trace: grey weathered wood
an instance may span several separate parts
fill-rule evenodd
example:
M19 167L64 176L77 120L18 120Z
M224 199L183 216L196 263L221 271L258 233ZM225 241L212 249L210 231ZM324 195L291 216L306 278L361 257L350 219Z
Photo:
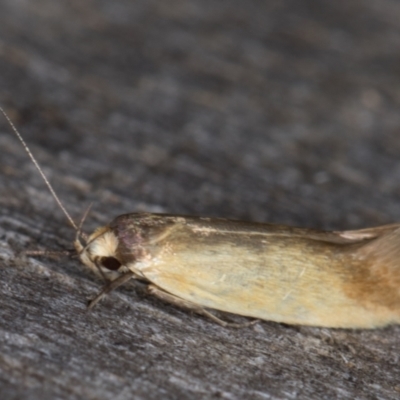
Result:
M87 231L121 213L142 210L220 216L335 229L355 228L400 220L400 171L399 22L400 4L389 0L337 2L327 1L147 1L9 0L0 3L0 101L22 132L69 210L77 220L91 201L96 201L85 227ZM3 399L207 399L293 399L396 399L400 397L400 326L372 331L349 331L294 327L264 322L250 329L227 329L143 295L143 289L127 287L112 294L90 313L84 304L102 285L74 260L27 258L20 253L26 249L62 249L70 247L74 235L8 127L2 122L0 133L0 234L0 392Z

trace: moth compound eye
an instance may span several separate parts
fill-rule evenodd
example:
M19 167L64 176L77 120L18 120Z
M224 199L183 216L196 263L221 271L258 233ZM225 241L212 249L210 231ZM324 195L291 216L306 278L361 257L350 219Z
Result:
M103 257L100 262L102 266L110 270L115 271L119 269L121 265L122 265L120 261L113 257Z

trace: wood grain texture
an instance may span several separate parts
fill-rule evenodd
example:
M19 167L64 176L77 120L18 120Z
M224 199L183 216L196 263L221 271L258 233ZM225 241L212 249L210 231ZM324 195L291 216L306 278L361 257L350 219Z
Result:
M0 100L25 137L76 221L91 201L96 201L84 229L88 232L119 214L136 211L164 212L265 221L325 229L353 229L400 221L399 112L398 75L399 5L388 0L334 3L327 1L278 2L240 1L91 1L9 0L0 3ZM245 330L227 329L143 295L141 288L125 287L112 294L91 312L86 312L85 301L96 293L101 283L72 259L39 259L23 257L23 249L71 249L74 235L5 122L0 125L0 391L6 399L178 399L274 399L369 398L398 399L400 326L372 331L349 331L292 327L266 322Z

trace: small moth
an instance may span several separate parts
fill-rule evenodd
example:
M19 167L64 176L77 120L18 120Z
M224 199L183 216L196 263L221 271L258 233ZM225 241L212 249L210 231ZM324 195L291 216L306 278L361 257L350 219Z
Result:
M285 323L337 328L376 328L400 322L400 223L359 230L329 232L278 225L221 219L144 213L135 213L118 216L107 225L97 229L88 237L83 235L64 207L19 133L5 112L0 108L39 171L53 196L77 233L74 246L82 263L108 281L104 288L89 304L90 309L107 293L131 279L137 279L148 283L149 292L166 301L207 316L224 326L229 324L206 310L211 309L259 319Z

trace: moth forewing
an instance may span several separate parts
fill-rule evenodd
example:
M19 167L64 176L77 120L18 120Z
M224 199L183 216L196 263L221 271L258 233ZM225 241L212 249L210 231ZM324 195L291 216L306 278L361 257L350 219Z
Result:
M398 226L380 227L375 231L347 234L318 231L266 224L258 224L227 220L148 214L126 214L118 217L107 226L105 231L87 246L88 257L81 255L82 262L93 262L96 257L113 257L121 264L121 271L128 269L147 280L161 290L200 307L215 309L245 316L293 324L349 328L372 328L400 321L400 300L399 285L388 295L384 292L387 288L379 274L382 269L380 262L388 263L381 255L380 240L398 241ZM118 246L111 248L104 239L104 235L111 235ZM359 291L367 282L370 296ZM400 272L396 262L394 269L399 281ZM362 261L369 251L370 264ZM394 244L388 247L398 250Z

